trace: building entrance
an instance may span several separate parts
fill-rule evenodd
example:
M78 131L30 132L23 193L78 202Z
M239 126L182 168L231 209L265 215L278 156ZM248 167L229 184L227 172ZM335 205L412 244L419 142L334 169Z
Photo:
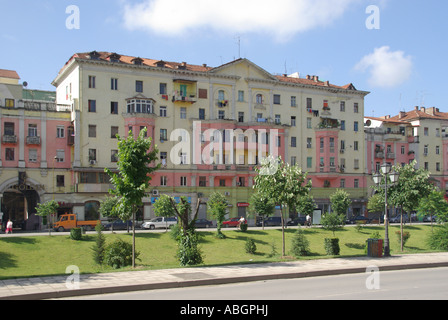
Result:
M40 226L41 218L36 215L36 207L39 202L39 194L31 187L23 185L20 186L16 185L11 187L3 193L3 197L1 207L1 212L3 212L3 220L2 218L3 230L9 218L13 223L13 228L21 230L39 230Z

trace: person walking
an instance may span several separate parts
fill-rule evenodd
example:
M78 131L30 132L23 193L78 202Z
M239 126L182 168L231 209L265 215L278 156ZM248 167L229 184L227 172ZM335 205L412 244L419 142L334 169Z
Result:
M13 223L12 222L9 218L8 221L6 225L6 234L10 233L12 234Z

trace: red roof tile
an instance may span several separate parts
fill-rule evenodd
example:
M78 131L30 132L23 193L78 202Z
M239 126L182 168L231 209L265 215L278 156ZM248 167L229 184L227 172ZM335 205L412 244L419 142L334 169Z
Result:
M16 71L10 70L0 69L0 77L14 79L20 79L20 78Z

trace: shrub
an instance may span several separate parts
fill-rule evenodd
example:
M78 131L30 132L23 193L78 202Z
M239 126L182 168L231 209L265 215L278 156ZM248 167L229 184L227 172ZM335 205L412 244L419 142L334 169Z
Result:
M180 262L181 266L191 266L201 264L203 260L201 251L198 246L198 236L193 230L188 230L185 235L181 233L178 239L178 249L177 256Z
M339 255L340 251L339 243L339 239L337 238L325 238L324 240L325 250L327 255Z
M273 243L272 241L271 246L271 251L268 255L268 258L271 258L277 255L278 255L277 248L274 241Z
M80 228L72 228L70 231L70 238L73 240L78 241L82 239L82 229Z
M295 257L306 256L310 254L309 246L309 242L306 238L303 230L299 228L292 239L292 253Z
M241 224L240 225L240 229L242 232L246 232L248 228L248 225L245 223Z
M108 245L105 250L104 258L104 262L115 269L121 268L132 264L132 244L126 242L120 239L119 239L114 242ZM135 254L135 258L138 259L139 254L137 251Z
M441 228L437 228L433 233L431 233L428 239L428 244L431 249L436 250L448 251L448 223L445 223Z
M404 247L407 241L410 237L410 233L408 231L404 231L403 234L403 245ZM398 242L401 243L401 231L396 231L395 234L396 232Z
M93 258L95 262L96 263L102 265L104 260L105 244L105 238L102 232L103 227L102 227L101 223L98 223L95 228L97 235L95 243L92 247L93 254Z
M253 239L249 238L246 240L245 247L246 253L253 254L257 253L256 252L256 245Z

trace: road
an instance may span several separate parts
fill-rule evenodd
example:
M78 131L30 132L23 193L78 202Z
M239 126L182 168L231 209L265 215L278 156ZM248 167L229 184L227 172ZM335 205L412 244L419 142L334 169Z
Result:
M448 300L448 268L427 269L392 271L384 271L379 273L343 275L287 280L266 281L240 284L173 289L147 291L117 294L81 297L80 300L182 300L195 301L206 300L235 301L292 300L403 300ZM380 285L375 288L376 284Z

